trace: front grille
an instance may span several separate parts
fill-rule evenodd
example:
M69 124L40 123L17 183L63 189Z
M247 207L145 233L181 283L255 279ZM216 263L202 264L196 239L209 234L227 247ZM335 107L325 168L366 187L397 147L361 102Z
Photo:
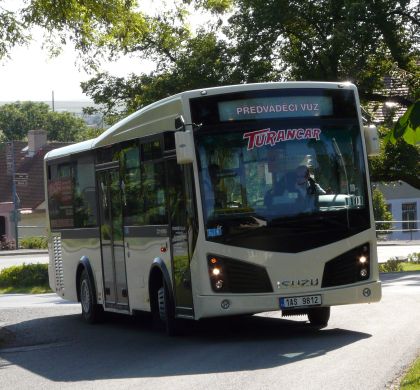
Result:
M273 292L273 290L267 271L264 267L229 258L215 256L222 269L222 275L217 277L218 278L211 277L213 290L216 292L231 293L266 293ZM219 289L215 288L215 284L218 279L223 279L223 287ZM210 256L209 259L213 257L214 256Z
M263 267L230 259L225 259L224 267L228 278L228 282L231 292L236 293L260 293L271 292L273 291L266 269Z
M63 261L62 257L61 236L59 235L54 235L52 238L53 251L55 274L56 292L60 292L64 290L64 280Z
M322 287L328 287L339 286L358 282L369 279L370 275L370 266L369 257L370 251L369 244L367 243L363 245L345 253L329 261L325 264L322 282ZM367 260L366 264L361 264L358 259L362 256L366 256ZM365 276L361 276L361 270L364 269L368 272Z

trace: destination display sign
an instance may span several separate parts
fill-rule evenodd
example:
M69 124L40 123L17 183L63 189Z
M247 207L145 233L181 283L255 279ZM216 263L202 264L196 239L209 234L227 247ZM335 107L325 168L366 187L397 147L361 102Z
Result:
M259 119L281 118L304 117L310 117L329 116L333 114L333 107L332 98L328 96L279 96L277 97L260 97L238 100L218 102L219 120L223 122L228 121L235 121Z

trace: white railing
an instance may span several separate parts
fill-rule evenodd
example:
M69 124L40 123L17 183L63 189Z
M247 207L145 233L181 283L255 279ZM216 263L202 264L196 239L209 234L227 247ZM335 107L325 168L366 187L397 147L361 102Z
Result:
M410 233L410 240L414 239L413 238L413 233L418 232L420 231L420 220L411 220L397 221L394 220L390 221L375 221L376 226L378 226L378 224L390 224L393 226L389 229L376 229L376 232L381 234L388 234L396 232L409 233ZM411 228L407 229L407 228L403 229L403 224L413 225L417 227L415 228Z

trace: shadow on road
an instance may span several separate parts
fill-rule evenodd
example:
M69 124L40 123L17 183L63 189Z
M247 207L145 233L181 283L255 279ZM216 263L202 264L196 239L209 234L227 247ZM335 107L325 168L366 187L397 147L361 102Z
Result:
M403 286L420 286L420 271L412 271L408 272L383 273L380 274L380 279L384 288L393 286L397 283Z
M320 356L372 336L368 334L340 329L315 330L304 321L300 321L258 316L190 322L185 324L185 336L170 338L152 329L149 318L144 316L136 319L115 316L103 324L91 327L82 321L80 315L69 315L65 316L39 318L10 326L6 329L16 335L15 342L6 349L0 349L0 372L10 364L17 365L53 381L60 382L126 378L141 378L218 373L222 372L249 371L285 365L302 360ZM28 341L37 339L37 345L28 348Z

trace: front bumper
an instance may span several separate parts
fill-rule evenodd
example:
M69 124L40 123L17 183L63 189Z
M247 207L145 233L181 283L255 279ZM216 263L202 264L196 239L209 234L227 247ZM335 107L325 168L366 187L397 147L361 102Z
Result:
M289 291L286 293L279 291L275 293L267 294L250 295L246 294L227 294L199 295L195 297L194 303L195 319L246 314L251 314L268 311L273 311L280 310L279 297L287 297L311 295L322 295L322 306L331 306L362 303L370 303L379 301L381 298L381 282L375 281L351 286L310 291ZM226 300L229 304L226 309Z

